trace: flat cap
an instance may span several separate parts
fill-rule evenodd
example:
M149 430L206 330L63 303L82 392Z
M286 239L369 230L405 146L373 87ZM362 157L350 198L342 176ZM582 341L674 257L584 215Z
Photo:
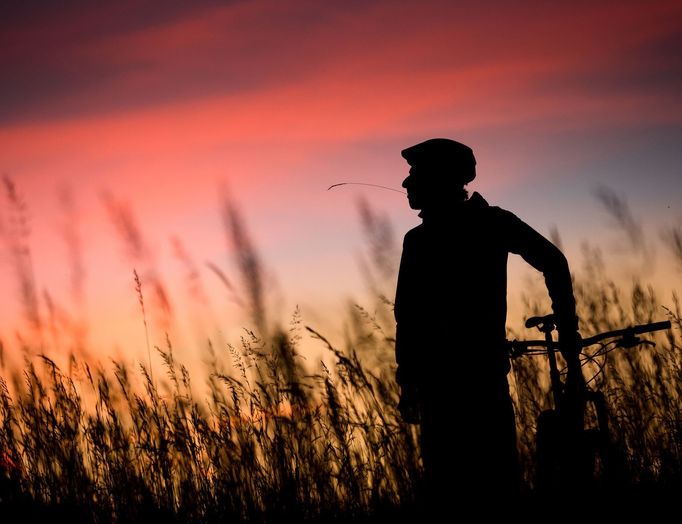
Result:
M424 166L453 172L461 175L465 184L471 182L476 176L475 168L476 162L472 149L466 145L450 139L442 138L433 138L404 149L400 153L410 166Z

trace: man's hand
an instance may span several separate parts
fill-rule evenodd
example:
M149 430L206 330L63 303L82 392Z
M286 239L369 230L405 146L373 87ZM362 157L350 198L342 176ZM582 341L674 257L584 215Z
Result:
M401 388L400 400L398 405L398 409L403 420L405 422L409 424L419 424L420 422L419 395L417 389L411 389Z
M560 330L559 335L559 345L560 351L569 366L569 371L575 363L579 367L579 355L582 348L581 343L582 338L580 334L577 330Z

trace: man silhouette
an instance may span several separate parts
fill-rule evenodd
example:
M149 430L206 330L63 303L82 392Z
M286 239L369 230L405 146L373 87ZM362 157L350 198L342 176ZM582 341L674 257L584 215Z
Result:
M476 162L471 148L453 140L434 138L405 149L401 153L411 167L402 185L406 189L410 207L419 211L423 222L405 235L395 300L397 380L401 390L399 409L405 422L421 424L421 445L427 497L431 504L451 504L458 492L466 502L467 495L493 494L512 495L518 486L518 474L515 423L507 379L510 366L505 344L507 253L519 254L532 266L544 274L563 348L574 348L578 337L572 283L566 259L557 247L510 212L488 204L477 192L469 198L464 186L476 177ZM567 350L568 357L574 365L578 356Z

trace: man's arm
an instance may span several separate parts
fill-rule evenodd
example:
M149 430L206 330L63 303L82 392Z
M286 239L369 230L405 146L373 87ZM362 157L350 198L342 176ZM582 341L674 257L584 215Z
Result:
M511 213L504 211L505 232L509 251L519 255L534 268L543 273L554 313L562 347L562 352L570 364L577 364L578 327L575 302L569 266L565 256L557 247L527 224Z

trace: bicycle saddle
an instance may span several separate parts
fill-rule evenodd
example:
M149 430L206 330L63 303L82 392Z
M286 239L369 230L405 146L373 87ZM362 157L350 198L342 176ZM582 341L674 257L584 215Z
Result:
M550 324L555 325L555 318L554 314L548 314L550 315L529 317L525 323L525 327L530 329L531 328L537 327L544 324L545 325Z

